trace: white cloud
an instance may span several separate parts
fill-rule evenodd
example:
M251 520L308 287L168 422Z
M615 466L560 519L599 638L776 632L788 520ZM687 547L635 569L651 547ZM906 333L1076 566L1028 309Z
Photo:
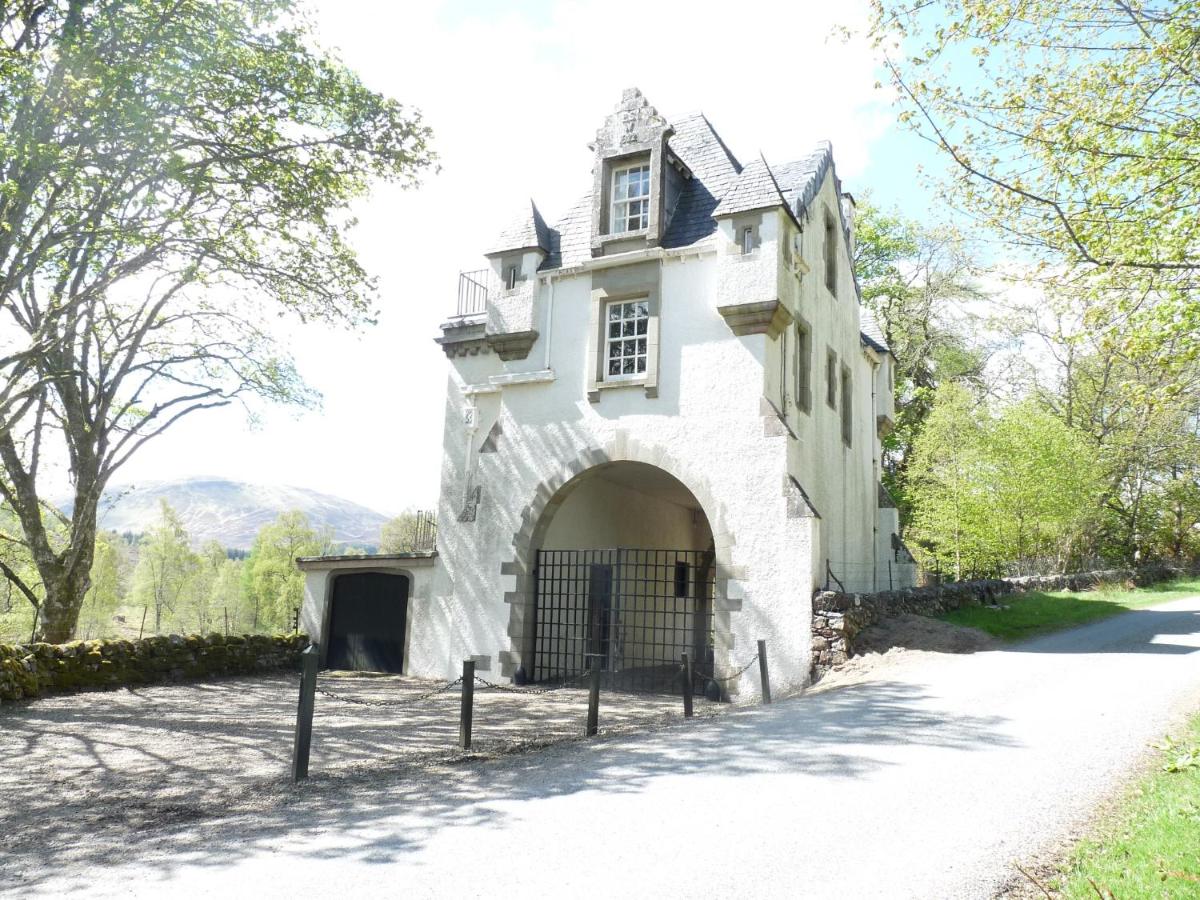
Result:
M840 175L852 191L875 142L893 121L884 95L874 89L876 73L872 54L862 41L847 43L830 36L836 25L859 24L863 4L776 3L771 4L604 2L564 2L535 11L466 13L463 5L327 0L316 7L320 35L373 87L422 110L434 133L443 171L415 192L381 186L361 206L356 242L366 267L380 278L380 326L358 336L303 330L292 343L302 371L327 398L324 412L297 417L288 411L270 410L258 431L249 432L237 412L217 413L182 424L132 463L124 479L167 478L202 472L249 480L292 483L334 493L386 510L433 503L437 495L446 361L431 339L454 304L457 271L482 266L481 250L531 195L552 222L589 187L591 157L586 145L625 87L638 86L668 119L702 109L737 156L746 161L761 150L774 163L802 157L818 139L832 139Z

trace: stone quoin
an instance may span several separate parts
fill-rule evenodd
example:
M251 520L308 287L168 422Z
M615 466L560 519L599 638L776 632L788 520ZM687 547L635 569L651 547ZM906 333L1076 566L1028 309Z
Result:
M854 199L841 188L828 143L794 162L773 166L761 157L739 163L703 114L668 121L636 90L628 90L594 136L590 191L553 227L531 202L485 254L487 268L460 276L457 308L437 339L449 361L436 551L388 556L307 558L302 627L320 643L325 665L333 655L352 667L382 666L414 675L453 679L469 657L486 677L544 681L577 675L593 658L612 680L636 673L669 690L682 652L733 694L757 694L757 666L737 675L766 639L773 682L781 690L804 685L812 667L813 592L831 586L855 593L911 586L916 570L898 535L898 514L880 483L880 439L893 424L893 359L878 325L861 304L853 267Z

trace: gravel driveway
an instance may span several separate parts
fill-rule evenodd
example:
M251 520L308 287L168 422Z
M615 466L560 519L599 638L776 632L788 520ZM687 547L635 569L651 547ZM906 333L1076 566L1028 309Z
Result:
M502 756L467 765L448 757L411 766L402 761L391 778L317 777L302 790L219 818L149 830L133 850L63 827L74 844L69 852L18 853L0 883L25 896L50 896L85 889L90 896L154 895L290 897L315 893L336 896L586 896L989 897L1013 875L1012 861L1028 859L1069 835L1128 775L1131 765L1182 714L1200 703L1200 598L1178 601L1013 647L961 656L916 654L863 683L833 685L801 698L641 733L559 744L539 753Z
M288 785L299 675L276 675L63 695L0 708L0 893L13 872L36 871L48 860L89 865L115 853L114 847L161 827L236 813L253 814L291 801L297 792ZM321 673L319 688L353 700L400 705L368 706L317 695L310 772L314 778L366 784L399 771L425 778L425 770L522 753L581 736L584 730L588 693L573 686L542 694L521 694L477 688L471 753L458 751L459 688L424 697L443 683L406 677ZM602 730L611 734L652 727L682 716L681 699L670 696L603 692L601 708ZM728 707L695 698L696 716L712 715Z

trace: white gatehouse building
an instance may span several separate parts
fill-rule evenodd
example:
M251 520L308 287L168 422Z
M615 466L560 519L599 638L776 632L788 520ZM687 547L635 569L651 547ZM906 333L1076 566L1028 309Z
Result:
M773 683L801 686L810 672L812 596L826 584L863 592L912 584L915 570L898 537L898 514L880 483L880 439L893 424L893 359L878 327L860 303L853 266L854 200L841 189L828 143L785 165L736 159L703 114L669 122L632 89L596 132L591 188L557 225L548 226L532 202L486 253L487 269L460 275L458 307L437 338L449 361L436 552L307 559L303 623L330 668L371 668L452 679L468 657L486 677L549 683L581 672L593 653L614 685L670 690L686 652L700 670L728 676L753 658L757 639L767 640ZM732 681L730 693L756 693L757 673Z

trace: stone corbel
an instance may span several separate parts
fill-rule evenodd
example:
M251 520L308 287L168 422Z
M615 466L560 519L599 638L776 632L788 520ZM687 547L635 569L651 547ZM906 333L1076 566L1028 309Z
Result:
M765 334L774 339L794 320L784 304L777 300L735 304L718 307L718 311L725 320L734 335L741 336L755 334Z
M527 357L538 337L538 332L534 330L527 331L487 335L486 340L488 345L502 360L507 361L523 360Z

